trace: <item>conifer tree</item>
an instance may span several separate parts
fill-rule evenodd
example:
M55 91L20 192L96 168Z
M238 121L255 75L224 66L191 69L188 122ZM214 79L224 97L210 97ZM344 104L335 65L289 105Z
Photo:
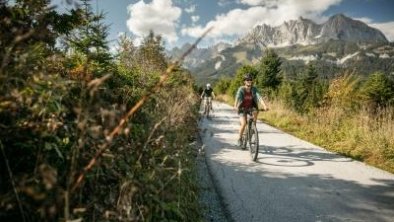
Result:
M108 33L108 28L102 21L104 17L104 13L93 14L89 0L82 0L82 25L76 30L69 35L66 36L65 44L65 48L74 59L71 63L74 67L83 66L84 68L84 72L88 72L97 77L101 76L105 73L109 71L112 58L111 54L109 52L109 48L107 39ZM89 67L85 66L90 63Z
M318 78L318 74L313 64L309 64L306 69L304 73L301 74L295 85L296 89L293 94L295 101L295 109L301 112L308 111L313 107L317 107L322 99L324 92L324 85Z
M281 62L279 56L271 49L266 49L265 54L258 65L258 70L259 72L256 79L256 84L259 89L265 94L269 95L267 96L272 96L277 93L277 91L282 81L281 70Z
M139 63L144 65L145 68L150 67L150 69L155 68L157 72L158 71L162 71L166 69L167 65L167 58L166 58L164 46L162 44L162 37L159 35L155 35L153 31L150 31L149 33L144 39L139 49L137 54Z
M389 105L394 105L394 81L388 77L388 76L381 72L375 72L369 76L363 87L362 91L365 99L370 106L374 109L381 107L385 107Z

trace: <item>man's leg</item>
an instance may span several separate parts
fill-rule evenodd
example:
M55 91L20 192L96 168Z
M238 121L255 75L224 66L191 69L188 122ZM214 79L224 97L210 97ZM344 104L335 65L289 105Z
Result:
M243 113L241 113L240 120L240 125L239 134L238 145L241 146L242 144L242 136L246 126L246 115L243 115Z
M204 110L203 115L205 115L207 110L207 100L205 96L203 102L204 100Z

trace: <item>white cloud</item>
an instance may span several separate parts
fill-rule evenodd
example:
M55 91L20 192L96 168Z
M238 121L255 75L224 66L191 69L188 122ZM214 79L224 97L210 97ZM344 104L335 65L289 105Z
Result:
M272 3L272 1L262 0L241 0L239 1L241 4L252 5L250 6L265 5L267 3Z
M374 22L373 21L371 18L365 17L360 17L358 18L353 18L354 20L358 20L363 22L369 25L369 24Z
M227 5L231 3L232 0L218 0L218 5L222 7Z
M192 19L193 23L197 22L200 18L200 16L191 16L191 21Z
M117 35L118 38L125 36L127 34L124 32L118 32Z
M305 0L301 1L287 0L273 0L269 1L259 0L240 0L240 3L251 5L259 5L257 6L253 6L246 9L235 9L230 11L226 14L217 15L214 20L210 21L204 26L195 26L182 29L181 33L184 35L188 35L194 37L200 36L204 31L210 27L215 27L208 35L208 37L217 38L232 36L238 36L245 33L256 25L265 23L273 26L277 26L288 20L295 19L301 16L305 18L309 18L317 22L322 22L328 18L321 15L325 11L331 6L338 4L343 0Z
M373 19L366 17L362 17L358 18L355 18L353 19L361 21L365 23L369 26L377 29L381 31L386 37L390 42L394 41L394 21L382 23L377 23L373 21Z
M188 8L185 8L185 12L190 13L191 13L195 12L196 6L197 5L192 5Z
M379 29L386 37L390 42L393 42L394 40L394 21L390 22L382 23L369 23L368 25L375 28Z
M130 31L137 37L137 41L139 40L148 34L150 30L153 30L155 34L159 34L166 40L171 43L177 41L178 37L176 33L176 26L179 19L181 15L181 9L173 5L172 0L154 0L150 3L147 4L142 0L134 4L129 5L127 9L130 17L127 21L127 26Z

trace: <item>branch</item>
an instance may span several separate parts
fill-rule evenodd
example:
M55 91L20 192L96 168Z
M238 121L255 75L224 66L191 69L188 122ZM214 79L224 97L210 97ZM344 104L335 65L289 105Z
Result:
M8 160L4 151L4 148L2 143L0 140L0 146L4 160L5 163L9 174L10 180L12 184L14 193L17 200L17 201L21 215L23 221L26 221L24 214L24 213L21 201L19 197L17 189L15 185L15 183L11 169L9 165L9 164Z

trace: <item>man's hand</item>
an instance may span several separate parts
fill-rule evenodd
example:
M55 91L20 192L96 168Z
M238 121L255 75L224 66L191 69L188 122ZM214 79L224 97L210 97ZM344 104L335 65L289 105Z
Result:
M263 111L268 111L270 109L268 107L264 107L264 108L258 110Z
M234 111L238 113L239 113L239 108L237 107L233 107Z

